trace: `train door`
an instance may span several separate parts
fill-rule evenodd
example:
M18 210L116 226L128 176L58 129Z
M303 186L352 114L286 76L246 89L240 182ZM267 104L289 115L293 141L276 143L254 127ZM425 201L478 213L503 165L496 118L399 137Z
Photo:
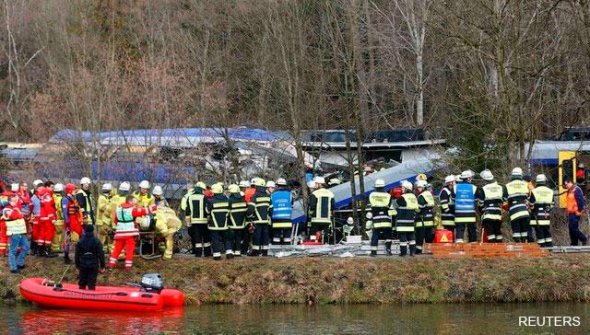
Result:
M559 198L559 208L566 208L566 190L564 186L564 181L569 179L575 182L577 163L576 151L560 151L558 154L559 165L558 166L558 176Z

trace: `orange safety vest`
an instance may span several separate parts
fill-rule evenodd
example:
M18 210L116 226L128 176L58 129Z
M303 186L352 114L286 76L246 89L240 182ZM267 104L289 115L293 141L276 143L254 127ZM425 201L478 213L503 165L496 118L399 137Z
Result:
M568 190L567 195L567 210L568 214L574 214L578 215L582 214L579 211L577 201L575 195L576 186L571 189L572 190Z

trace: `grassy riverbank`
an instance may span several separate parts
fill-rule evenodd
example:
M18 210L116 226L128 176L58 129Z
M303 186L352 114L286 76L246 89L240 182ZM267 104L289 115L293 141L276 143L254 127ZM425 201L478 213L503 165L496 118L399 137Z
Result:
M120 285L133 281L138 281L144 272L157 272L162 274L168 287L184 290L187 304L217 303L240 304L325 304L366 303L444 303L491 302L581 301L590 301L590 254L552 256L547 258L524 258L485 260L462 259L454 260L436 260L428 256L401 259L397 257L372 259L368 258L339 259L333 258L260 259L244 258L218 262L191 258L180 258L167 262L137 260L136 265L130 273L121 269L110 271L99 277L99 285ZM0 300L6 303L22 300L18 291L19 281L24 277L46 277L57 281L66 269L61 259L37 259L32 257L27 259L27 267L20 275L10 274L4 264L0 270ZM64 282L76 282L76 273L72 268L65 276Z

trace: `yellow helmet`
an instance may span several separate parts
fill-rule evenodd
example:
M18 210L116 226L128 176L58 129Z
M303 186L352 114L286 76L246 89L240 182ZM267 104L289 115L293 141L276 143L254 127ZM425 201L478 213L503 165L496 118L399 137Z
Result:
M206 189L207 187L205 183L201 181L200 181L196 183L196 187L198 187L202 189Z
M255 185L256 186L261 187L265 187L266 185L266 181L264 179L260 178L256 178Z
M427 176L426 175L422 173L423 174L419 174L416 179L419 180L425 181L427 180Z
M234 193L239 193L240 191L240 189L238 185L236 184L232 184L228 186L228 191L233 194Z
M223 185L221 183L217 183L213 185L212 184L211 191L215 194L219 194L223 193Z

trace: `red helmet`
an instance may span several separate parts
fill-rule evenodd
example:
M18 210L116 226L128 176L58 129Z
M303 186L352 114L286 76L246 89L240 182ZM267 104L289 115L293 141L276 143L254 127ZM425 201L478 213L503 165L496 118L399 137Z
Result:
M393 189L392 189L391 193L394 198L397 199L401 198L403 191L401 187L397 187Z
M66 183L65 190L66 194L70 194L74 192L77 188L77 186L75 184L69 183L67 185Z

